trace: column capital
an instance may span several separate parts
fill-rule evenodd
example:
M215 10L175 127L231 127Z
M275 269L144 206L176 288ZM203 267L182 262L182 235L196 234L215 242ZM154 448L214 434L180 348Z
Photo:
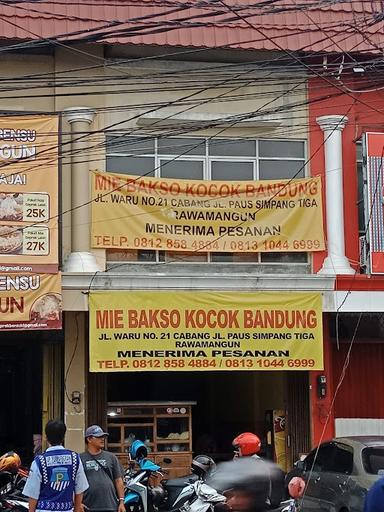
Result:
M346 125L348 121L348 117L344 115L328 115L324 116L316 117L316 121L320 127L323 131L330 130L337 130L342 131Z
M75 122L85 122L91 124L93 121L96 113L92 108L88 107L70 107L63 110L63 114L67 121L71 124Z

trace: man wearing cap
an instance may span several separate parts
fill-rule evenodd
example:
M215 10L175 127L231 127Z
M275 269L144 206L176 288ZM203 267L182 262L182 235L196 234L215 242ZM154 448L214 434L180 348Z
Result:
M92 425L86 429L85 433L86 451L80 455L89 484L89 489L85 492L83 500L85 508L93 512L125 512L124 499L123 470L116 456L108 451L104 450L105 440L108 435L99 425Z

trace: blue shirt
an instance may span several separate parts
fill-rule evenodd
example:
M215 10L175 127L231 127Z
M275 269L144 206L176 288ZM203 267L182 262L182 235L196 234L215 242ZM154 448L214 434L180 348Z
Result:
M384 478L379 478L381 479L377 480L367 493L364 504L364 512L384 512Z
M40 495L41 485L42 481L42 477L38 466L35 461L33 461L28 477L27 481L23 490L23 494L30 498L38 500ZM75 494L80 494L84 492L89 486L84 471L83 464L82 466L81 460L76 474L75 481ZM60 450L65 450L64 446L52 446L46 450L46 452Z

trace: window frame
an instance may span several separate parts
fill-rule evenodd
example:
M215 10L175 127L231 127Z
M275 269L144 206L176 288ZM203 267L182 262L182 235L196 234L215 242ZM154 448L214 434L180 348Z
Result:
M255 141L255 156L242 156L214 155L209 153L209 144L213 139L209 137L200 136L164 137L168 139L188 138L204 140L204 155L181 154L178 156L174 153L159 153L159 136L154 135L154 153L146 153L142 152L138 154L119 151L109 151L108 138L122 137L125 133L114 133L106 136L106 163L108 157L144 157L153 158L155 163L154 178L161 178L161 160L167 160L173 162L186 160L203 162L203 180L211 180L212 162L222 161L227 162L253 162L253 180L259 180L260 170L260 161L301 161L303 166L303 178L308 177L309 171L307 152L308 144L306 139L291 138L243 137L223 137L219 139L227 142L240 140ZM303 158L289 157L260 157L259 141L284 142L303 142ZM308 267L311 261L309 252L305 261L290 262L278 261L262 262L263 252L249 253L255 255L255 261L213 261L220 253L213 253L205 252L206 257L205 261L184 260L188 264L204 264L209 263L217 265L224 264L236 264L279 266L293 265L299 267ZM126 263L140 263L145 264L152 263L177 262L174 258L167 259L167 251L154 251L154 260L147 259L127 260ZM136 139L145 139L149 138L142 135L127 135L127 138ZM123 263L122 261L106 259L109 264ZM106 172L118 172L117 168L108 170L106 165ZM142 252L147 254L147 250L138 250L138 254ZM184 253L179 253L181 258Z

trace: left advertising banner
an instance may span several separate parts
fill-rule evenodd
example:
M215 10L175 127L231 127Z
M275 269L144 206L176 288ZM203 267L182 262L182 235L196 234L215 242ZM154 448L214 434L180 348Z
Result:
M58 116L27 115L0 117L0 273L42 273L53 274L58 272L58 172L59 120Z
M4 274L0 275L0 331L19 330L36 330L59 329L62 327L62 307L61 284L61 277L58 272L57 274Z
M62 310L61 277L59 270L58 238L59 234L58 204L59 192L59 167L58 163L59 145L59 116L34 115L0 116L0 331L61 329L62 325Z

